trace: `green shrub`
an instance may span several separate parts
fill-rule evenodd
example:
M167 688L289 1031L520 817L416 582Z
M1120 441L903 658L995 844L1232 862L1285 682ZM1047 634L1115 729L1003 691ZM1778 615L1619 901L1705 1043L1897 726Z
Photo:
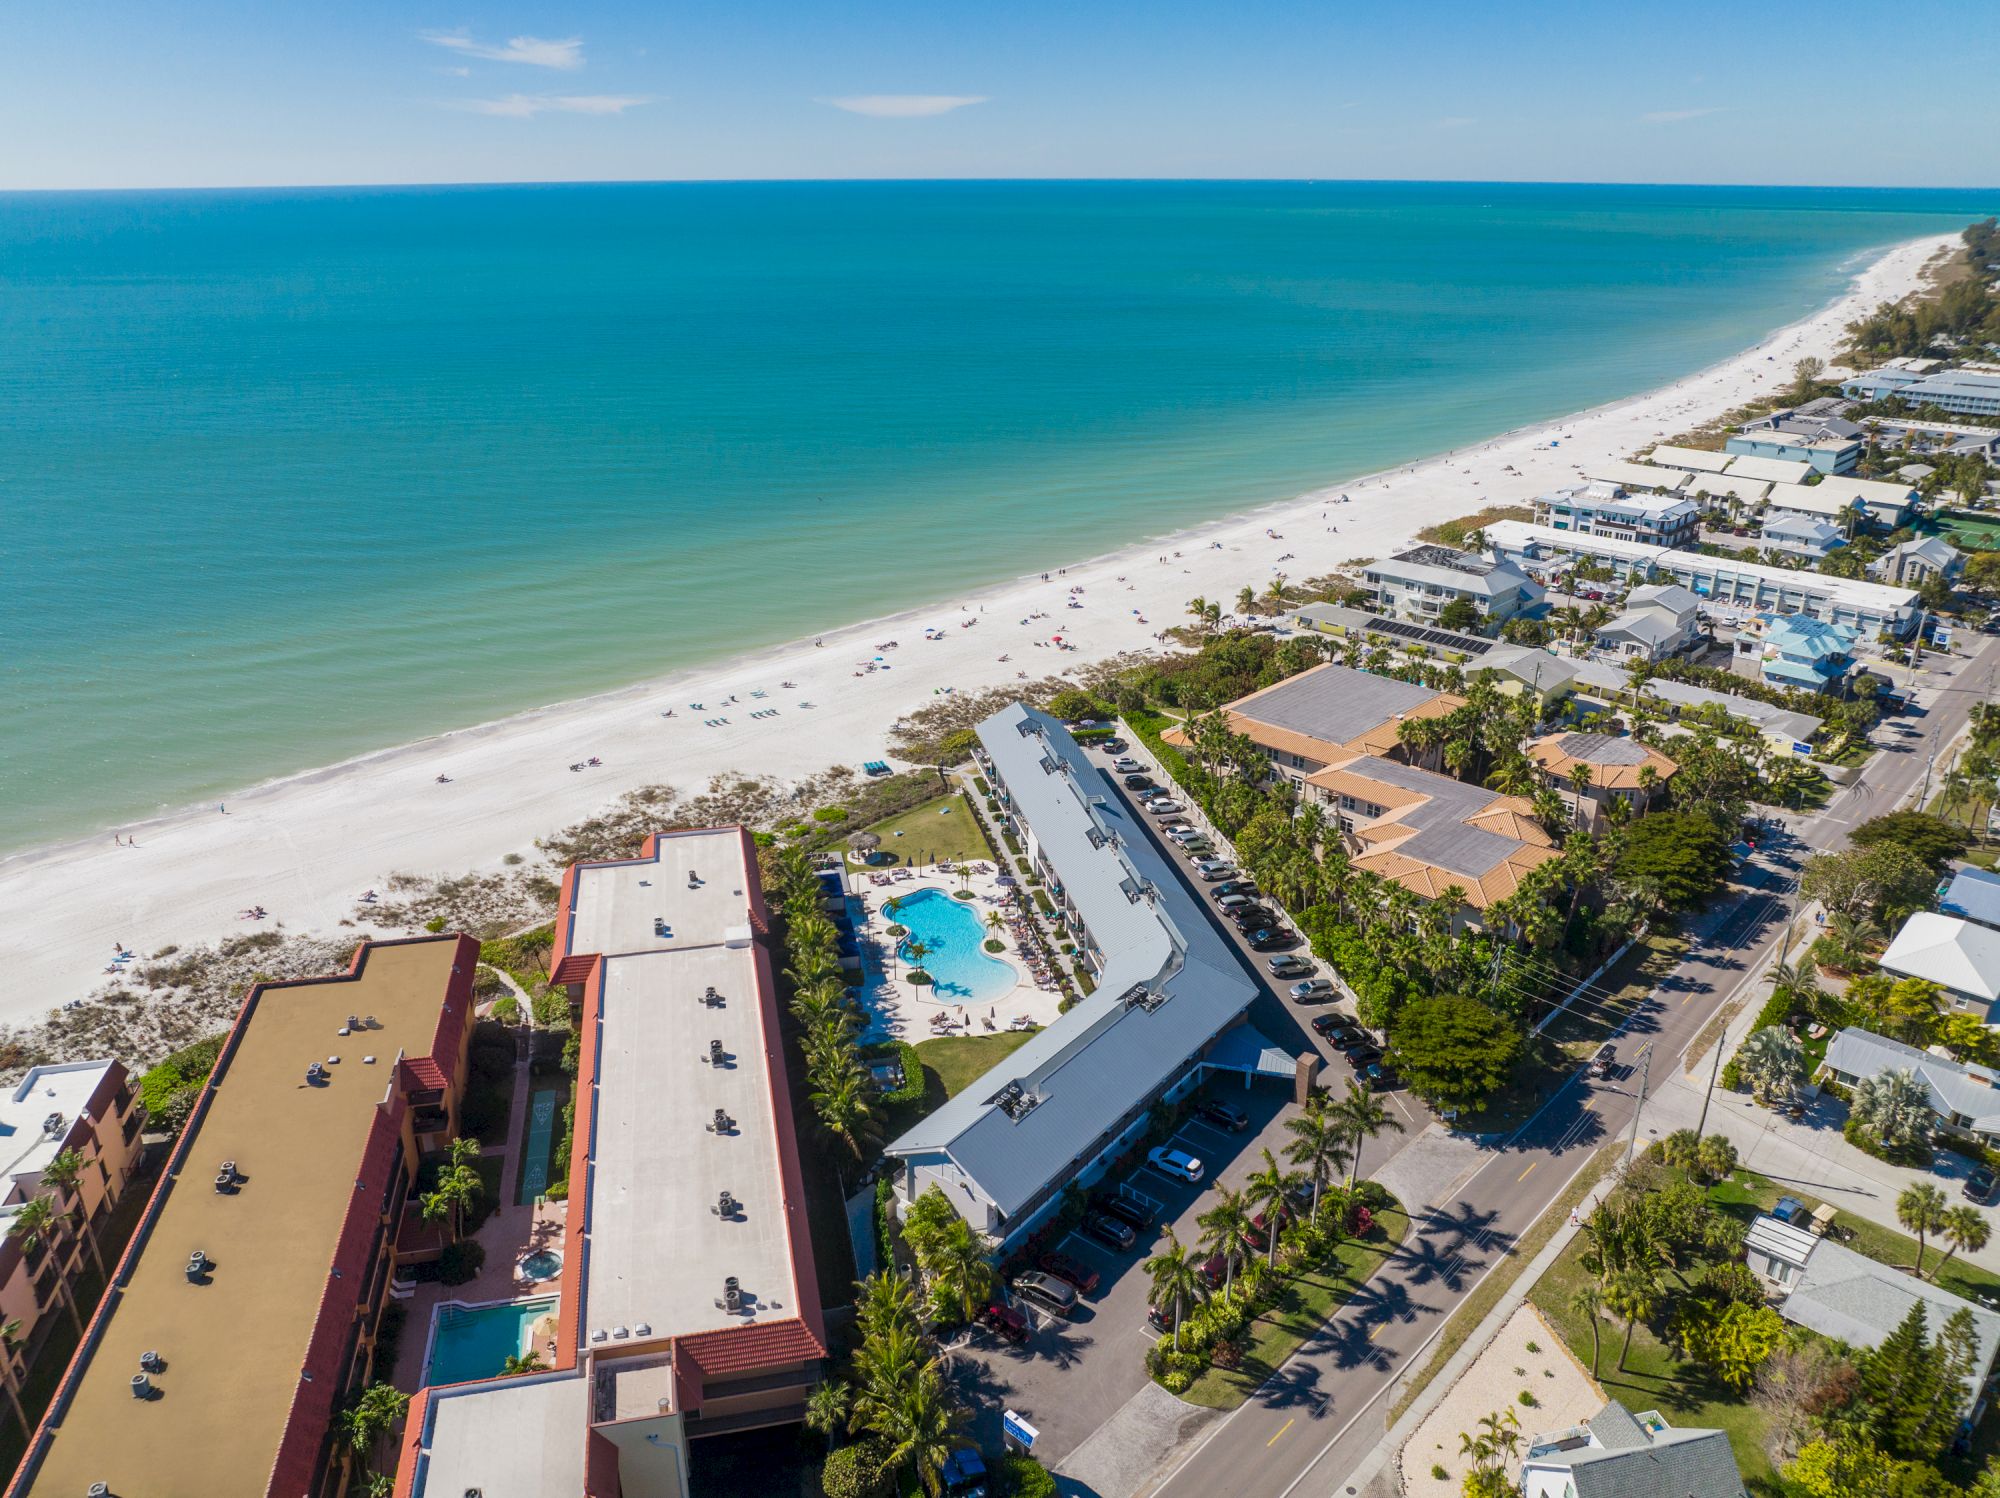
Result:
M1434 1463L1431 1469L1431 1476L1435 1481L1444 1482L1449 1480L1449 1472L1440 1464Z
M560 1028L570 1024L571 1006L566 989L559 987L547 990L531 999L531 1006L534 1019L537 1024L547 1028Z
M375 1368L384 1375L393 1370L407 1313L405 1304L390 1298L384 1304L378 1321L373 1354Z
M518 1001L512 993L507 993L495 1001L490 1011L493 1018L501 1023L511 1025L518 1023L521 1016L521 1009Z
M434 934L443 933L449 924L446 916L438 915L425 922L423 928L427 932Z
M889 1491L886 1468L887 1449L876 1441L868 1440L840 1448L826 1459L820 1475L821 1485L825 1498L878 1498Z
M845 820L848 815L847 809L840 807L825 807L814 810L811 814L814 820L823 823L833 823Z
M984 777L976 775L972 777L974 786L979 796L986 798L990 798L992 794L990 786Z
M996 938L989 938L983 943L985 952L997 954L1003 952L1005 948L1004 942Z
M1005 1455L992 1470L995 1498L1056 1498L1058 1488L1055 1478L1031 1455L1015 1452Z
M1522 1389L1518 1396L1519 1403L1524 1407L1532 1408L1538 1405L1538 1399L1530 1390Z
M439 1278L441 1283L448 1285L462 1285L476 1278L485 1263L485 1247L475 1240L467 1239L446 1246L439 1259Z
M1022 855L1023 849L1020 840L1012 828L1003 830L1002 838L1009 852L1014 855ZM1022 866L1022 873L1027 872L1025 862Z
M889 1176L878 1178L875 1188L874 1219L878 1251L878 1269L889 1269L895 1264L894 1241L893 1182Z
M566 1178L550 1182L544 1189L543 1194L549 1201L566 1201L567 1195L567 1183Z
M1741 1091L1743 1084L1740 1063L1733 1056L1722 1068L1719 1080L1721 1087L1733 1091Z
M218 1033L172 1053L141 1075L139 1086L140 1096L153 1125L177 1134L187 1120L220 1053L226 1034Z

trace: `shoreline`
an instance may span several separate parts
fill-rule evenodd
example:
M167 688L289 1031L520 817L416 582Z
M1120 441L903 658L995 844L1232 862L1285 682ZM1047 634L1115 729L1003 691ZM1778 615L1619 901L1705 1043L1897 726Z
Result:
M23 1024L102 985L102 949L117 942L140 952L241 934L237 911L263 904L289 934L333 935L361 892L397 872L452 875L498 870L508 855L535 857L534 840L602 810L630 789L655 783L698 792L716 775L748 768L785 782L883 754L888 725L950 688L971 692L1073 672L1116 654L1159 649L1157 631L1184 622L1186 600L1201 594L1229 602L1241 585L1263 586L1277 571L1297 580L1407 543L1422 527L1542 493L1593 461L1622 457L1785 382L1797 357L1828 356L1855 314L1917 288L1921 270L1954 235L1906 240L1866 256L1840 293L1811 315L1766 334L1745 350L1664 386L1103 552L995 583L948 601L898 610L794 641L428 736L251 785L222 800L229 812L190 806L116 827L137 845L113 847L97 832L0 856L0 910L21 938L7 955L30 1001L0 1006L0 1023ZM1045 648L1055 634L1073 636L1073 651ZM603 765L571 774L568 765L595 755ZM921 637L927 623L944 632L934 644Z

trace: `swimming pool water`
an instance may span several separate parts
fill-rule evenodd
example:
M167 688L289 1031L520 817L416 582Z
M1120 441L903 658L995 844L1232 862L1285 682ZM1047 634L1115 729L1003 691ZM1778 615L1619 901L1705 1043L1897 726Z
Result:
M503 1371L506 1358L522 1354L533 1323L556 1308L557 1297L543 1297L531 1300L470 1307L456 1304L441 1305L436 1311L425 1377L426 1384L450 1384L498 1376Z
M995 959L982 950L988 933L977 911L940 889L923 889L901 899L890 918L909 932L899 947L899 959L910 963L909 942L920 940L926 949L921 966L933 976L936 994L947 1003L988 1002L1012 991L1019 977L1012 965Z

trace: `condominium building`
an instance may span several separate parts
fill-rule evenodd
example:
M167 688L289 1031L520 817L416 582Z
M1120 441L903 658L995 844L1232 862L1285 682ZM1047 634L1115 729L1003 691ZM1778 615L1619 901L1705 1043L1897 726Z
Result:
M56 1230L29 1246L18 1236L0 1237L0 1321L18 1324L12 1339L0 1354L13 1360L16 1382L35 1363L51 1329L66 1317L61 1306L80 1273L103 1251L102 1238L109 1216L142 1164L141 1131L145 1116L123 1064L113 1059L34 1067L0 1098L0 1141L4 1141L5 1196L0 1196L0 1233L5 1231L28 1202L48 1196L60 1220ZM42 1176L60 1156L72 1153L81 1164L74 1186L57 1193Z
M1535 521L1553 528L1658 546L1681 546L1695 541L1699 529L1700 509L1695 503L1677 494L1635 493L1618 484L1595 480L1558 489L1535 499Z
M396 1231L422 1155L453 1136L464 1073L478 944L465 936L361 944L349 971L335 977L259 985L250 991L128 1247L8 1491L10 1498L77 1498L88 1493L213 1498L335 1498L349 1486L349 1456L330 1436L336 1410L373 1377L375 1340L397 1256Z
M1484 623L1498 625L1540 602L1544 592L1529 578L1509 563L1439 545L1423 545L1369 565L1363 572L1364 581L1374 591L1376 607L1384 612L1418 620L1433 620L1454 600L1468 601Z
M732 827L653 835L635 858L574 865L563 878L550 974L577 1002L580 1049L554 1352L546 1372L424 1389L410 1407L397 1498L682 1498L689 1493L689 1445L711 1436L798 1422L826 1351L755 849L748 830Z
M1886 366L1847 379L1842 386L1843 393L1851 398L1870 401L1896 399L1912 409L1935 407L1947 413L1986 416L2000 415L2000 373L1959 369L1920 374L1910 369Z
M1864 430L1855 423L1836 416L1784 410L1745 424L1727 439L1726 448L1732 454L1806 462L1815 471L1825 474L1848 473L1858 464L1866 445Z
M1873 567L1878 577L1886 583L1908 586L1919 586L1932 578L1942 578L1948 583L1956 580L1964 571L1966 556L1938 535L1904 542L1884 553Z
M1777 509L1766 519L1760 528L1760 538L1767 547L1811 561L1820 561L1847 543L1845 535L1839 528L1816 516Z

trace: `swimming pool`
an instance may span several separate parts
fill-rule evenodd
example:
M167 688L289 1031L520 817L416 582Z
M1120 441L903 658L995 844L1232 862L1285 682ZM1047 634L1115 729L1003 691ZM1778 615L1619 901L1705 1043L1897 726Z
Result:
M1011 964L994 959L982 950L988 933L977 911L943 891L927 887L900 899L889 918L909 931L899 947L898 957L906 963L912 962L908 943L919 940L926 949L920 964L933 977L938 998L952 1004L991 1001L1011 992L1019 978Z
M470 1306L457 1303L440 1304L434 1312L425 1376L425 1384L449 1384L494 1377L503 1372L506 1358L523 1354L533 1323L556 1309L558 1298L551 1296L529 1300Z

